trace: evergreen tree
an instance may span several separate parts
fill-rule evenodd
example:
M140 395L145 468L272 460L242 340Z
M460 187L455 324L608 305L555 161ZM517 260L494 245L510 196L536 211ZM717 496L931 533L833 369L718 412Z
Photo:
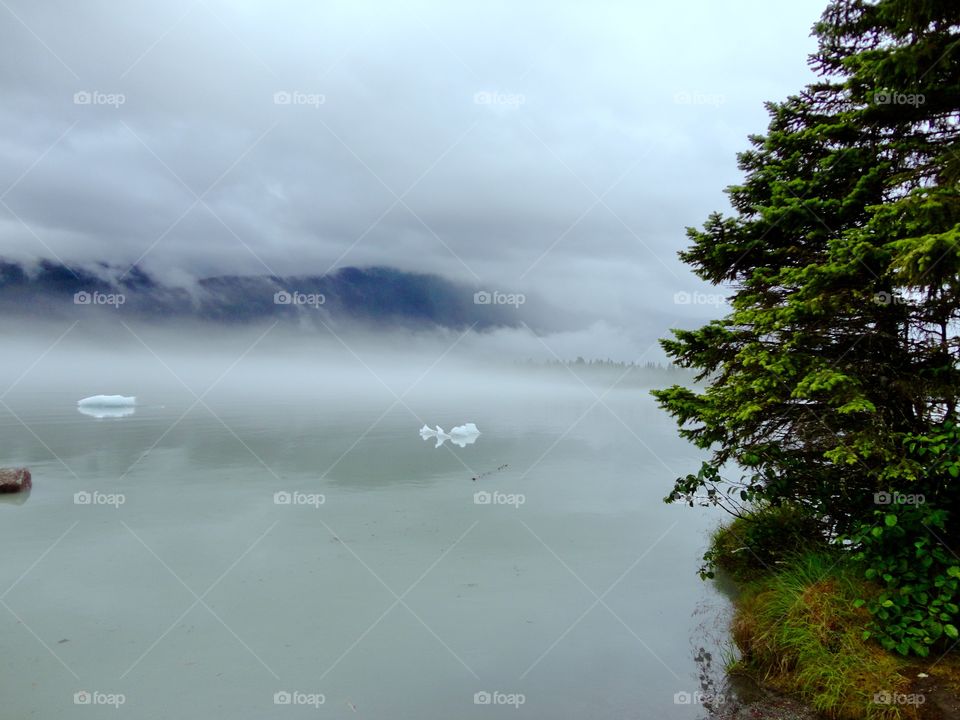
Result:
M701 390L676 386L653 393L660 404L676 418L684 436L713 453L697 474L679 478L668 500L712 501L736 512L741 503L791 503L821 520L828 532L845 532L874 514L876 492L923 493L929 505L949 512L953 530L960 510L956 480L960 465L956 419L960 380L960 82L960 4L954 0L835 0L814 29L819 49L810 59L819 79L783 102L768 103L770 122L766 135L750 137L751 148L738 156L745 181L727 190L734 216L711 215L701 229L687 229L693 245L680 255L703 280L730 288L732 311L724 318L692 331L676 331L662 346L677 365L697 369ZM724 478L735 464L746 471L740 481Z

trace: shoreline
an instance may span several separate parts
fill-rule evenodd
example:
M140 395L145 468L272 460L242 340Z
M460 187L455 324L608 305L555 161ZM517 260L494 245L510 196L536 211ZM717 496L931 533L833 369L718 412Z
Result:
M726 667L726 682L730 691L723 703L709 712L710 720L742 720L757 718L786 720L960 720L960 658L953 647L925 658L905 657L883 649L875 641L864 637L871 616L853 600L866 586L845 557L826 553L823 546L796 552L771 565L746 561L741 540L728 524L717 529L707 554L718 573L711 579L729 599L732 609L728 632L738 657Z

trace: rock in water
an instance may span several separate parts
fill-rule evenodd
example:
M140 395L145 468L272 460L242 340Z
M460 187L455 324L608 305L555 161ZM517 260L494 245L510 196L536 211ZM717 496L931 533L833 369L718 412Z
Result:
M25 468L0 468L0 493L15 493L30 490L32 486L32 479L30 471Z

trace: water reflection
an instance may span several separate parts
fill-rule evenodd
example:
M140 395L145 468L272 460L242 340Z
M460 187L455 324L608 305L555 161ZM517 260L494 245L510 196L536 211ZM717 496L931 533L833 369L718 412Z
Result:
M796 720L814 720L819 717L814 711L787 697L780 696L762 687L747 673L727 672L740 655L730 636L732 606L714 598L700 603L695 614L703 618L691 636L692 657L697 671L697 689L693 692L681 692L683 702L700 706L702 720L737 720L750 717L775 717ZM718 573L717 579L711 583L721 596L730 597L735 588L722 573Z
M703 594L722 602L694 573L710 519L656 502L666 474L646 444L672 465L689 452L668 421L650 422L654 406L646 394L618 390L604 399L619 416L645 433L643 444L601 406L576 425L594 400L584 397L449 397L417 408L422 417L445 422L426 436L445 441L447 453L415 445L410 412L397 406L370 431L389 403L326 403L304 398L252 402L245 394L215 396L206 408L187 395L150 393L132 418L92 421L74 414L75 393L21 396L0 419L5 464L32 466L35 492L24 505L0 504L0 539L9 556L26 559L0 567L0 588L12 586L29 561L42 556L65 531L80 522L6 598L28 620L38 637L60 639L70 627L71 642L55 648L69 666L114 679L145 649L157 645L117 688L150 712L152 700L182 714L228 715L234 720L272 717L276 682L215 623L178 626L157 642L170 623L163 615L184 600L181 583L161 581L145 547L129 538L132 529L187 583L208 583L266 534L217 587L225 619L271 665L318 678L352 645L357 645L318 688L330 698L352 699L364 717L450 717L489 720L530 714L510 707L473 706L472 695L486 688L526 694L538 717L696 719L706 707L674 705L673 693L699 689L692 656L703 646L719 671L726 656L698 633L693 649L682 641L691 628L690 607ZM4 634L4 654L21 659L14 682L31 683L49 668L50 693L6 693L4 717L67 718L62 701L76 691L72 678L30 632ZM429 629L393 611L367 636L362 635L391 599L363 564L401 590L422 576L412 608L430 625ZM636 636L613 618L593 611L561 638L590 603L571 571L598 588L620 577L615 608ZM124 494L124 508L73 504L73 494L82 490ZM528 499L523 508L476 504L475 492L521 492ZM274 492L294 490L323 493L321 508L273 503ZM482 445L452 428L469 417L488 428ZM244 679L242 691L224 696L213 693L219 674ZM437 637L470 663L480 682L453 661ZM174 698L153 693L161 685L183 688ZM639 555L665 532L664 542L637 564ZM452 441L473 445L468 453L452 451ZM67 603L49 587L69 587ZM552 646L526 680L519 677ZM83 562L107 550L109 562Z
M129 416L134 414L137 409L133 406L128 406L124 407L120 406L115 407L107 406L78 406L77 408L80 413L90 417L99 419L110 418L120 418Z
M29 499L31 492L29 489L21 492L11 493L0 493L0 505L22 505Z

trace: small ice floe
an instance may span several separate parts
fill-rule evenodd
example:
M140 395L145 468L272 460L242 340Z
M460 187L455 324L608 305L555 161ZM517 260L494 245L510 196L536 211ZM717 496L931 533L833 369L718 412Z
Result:
M480 433L477 427L474 423L465 423L467 424L456 426L450 430L450 436L475 436L480 434Z
M98 395L78 400L78 411L85 415L99 419L108 418L119 418L135 414L136 396L110 395Z
M96 395L79 400L77 404L80 407L131 407L136 405L136 396L110 395Z
M478 437L478 433L473 435L453 436L449 437L452 443L462 448L475 443Z
M448 434L438 424L434 430L425 425L419 431L420 436L425 440L432 437L437 439L435 447L438 448L443 445L445 441L449 440L460 447L475 443L480 432L474 423L466 423L466 424L453 427Z

